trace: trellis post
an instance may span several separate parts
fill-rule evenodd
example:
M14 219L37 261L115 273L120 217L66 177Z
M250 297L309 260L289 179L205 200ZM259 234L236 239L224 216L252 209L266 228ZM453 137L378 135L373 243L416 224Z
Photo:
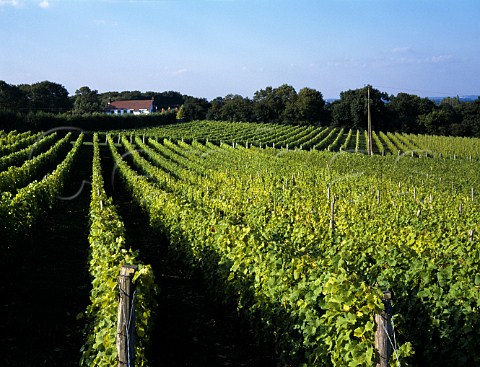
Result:
M392 333L392 327L391 323L390 318L392 314L391 303L390 304L392 295L390 291L384 291L382 299L384 306L385 310L380 313L375 315L375 322L376 326L375 337L375 346L377 353L377 362L376 367L388 367L388 363L391 355L392 349L391 345L390 336Z
M118 308L117 331L117 338L116 342L118 357L118 367L134 367L135 353L134 345L135 333L135 319L134 298L135 292L132 280L135 273L138 269L138 267L133 265L123 265L120 270L119 283L119 299Z

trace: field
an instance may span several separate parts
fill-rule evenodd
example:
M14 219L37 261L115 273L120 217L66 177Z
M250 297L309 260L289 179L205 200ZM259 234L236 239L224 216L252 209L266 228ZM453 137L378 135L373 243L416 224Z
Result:
M144 130L103 133L0 134L0 203L2 267L12 276L2 286L2 293L13 294L1 310L9 318L3 327L2 344L7 346L4 365L116 365L117 356L115 348L119 268L125 263L138 265L136 309L136 365L168 366L259 365L370 366L376 364L374 316L384 310L383 291L392 291L393 351L390 364L417 366L479 365L480 252L478 246L480 195L480 140L473 139L373 133L374 156L365 155L367 140L365 132L315 127L197 121ZM7 337L7 329L18 323L18 331ZM28 333L31 322L39 332ZM31 312L29 321L16 321ZM225 324L213 327L212 320Z

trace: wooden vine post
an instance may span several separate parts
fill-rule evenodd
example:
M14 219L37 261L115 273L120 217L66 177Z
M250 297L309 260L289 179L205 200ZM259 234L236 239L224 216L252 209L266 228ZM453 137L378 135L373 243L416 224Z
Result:
M119 301L118 308L117 331L117 338L116 342L118 357L118 367L134 367L134 363L135 351L134 347L135 325L135 311L133 306L134 290L134 286L132 282L134 274L138 270L138 266L128 265L123 265L120 271L119 282Z
M370 98L370 86L368 86L367 89L367 125L368 145L368 155L373 155L373 151L372 132L371 111L370 104L371 103Z
M391 306L391 296L392 296L390 291L384 291L383 294L382 300L386 309L380 313L375 315L375 322L376 326L375 337L375 346L377 353L377 362L376 367L388 367L388 363L392 352L391 342L389 338L392 333L392 327L390 319L392 313Z
M334 218L335 214L335 197L336 196L332 195L330 213L330 224L329 226L331 231L333 232L335 229L335 222Z

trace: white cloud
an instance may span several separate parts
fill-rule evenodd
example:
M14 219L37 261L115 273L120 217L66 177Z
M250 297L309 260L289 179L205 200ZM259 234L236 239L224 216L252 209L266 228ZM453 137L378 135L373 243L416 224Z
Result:
M409 47L397 47L392 49L391 48L390 52L396 54L402 54L407 53L411 51L411 48Z
M28 5L28 3L23 0L0 0L0 7L5 6L19 7L23 7L24 5ZM44 9L49 8L51 4L49 0L35 0L35 3L40 7Z
M22 2L18 0L0 0L0 6L12 6L17 7L23 4L22 3Z
M38 5L42 8L44 8L45 9L50 7L50 4L48 0L43 0L41 1L40 1Z
M435 63L433 64L441 63L449 61L453 59L453 56L451 55L437 55L426 58L425 61L427 63Z
M430 55L420 52L409 47L397 47L389 50L389 54L384 61L388 64L438 64L448 62L454 59L454 56L450 54Z
M175 76L179 76L185 74L189 72L189 70L185 68L181 68L181 69L174 70L170 72L170 75Z
M340 59L330 60L326 62L327 67L340 68L363 68L367 66L366 61L367 60L363 60L355 58L343 58L345 59Z
M186 68L177 68L175 69L168 66L163 67L165 75L167 75L169 77L179 77L191 72L191 70Z
M114 21L107 20L103 19L97 19L95 20L94 21L95 25L100 26L110 27L114 27L118 26L118 22Z
M432 55L434 56L412 57L406 58L402 58L392 61L396 61L397 63L404 64L438 64L445 63L449 61L453 60L453 55Z

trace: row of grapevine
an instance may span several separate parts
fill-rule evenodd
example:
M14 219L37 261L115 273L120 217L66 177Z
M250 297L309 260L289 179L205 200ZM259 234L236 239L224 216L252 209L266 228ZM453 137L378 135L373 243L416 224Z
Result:
M48 173L39 181L35 180L31 182L25 187L19 188L17 192L7 187L8 191L2 192L0 203L0 237L5 245L1 250L7 253L15 250L8 244L13 240L19 236L26 234L45 213L52 208L57 198L61 193L69 173L73 165L79 149L83 140L83 133L77 139L63 161L50 173ZM55 146L59 146L69 142L70 134L59 141ZM13 181L14 188L16 183Z
M323 128L246 124L234 124L234 130L216 122L176 125L139 134L122 135L106 138L118 172L132 196L147 214L153 228L169 237L171 250L193 269L200 269L213 293L226 302L234 302L255 328L258 337L273 340L284 361L315 366L369 366L375 363L373 316L383 309L382 290L392 290L397 346L394 359L412 365L477 365L480 361L476 348L480 335L480 252L478 248L480 181L476 140L468 141L469 150L442 146L442 154L428 151L428 140L409 135L373 133L374 152L383 155L388 149L393 155L368 157L364 155L341 153L350 146L362 152L368 139L365 132ZM87 323L81 364L85 366L116 364L117 279L120 266L126 263L139 264L137 276L137 365L145 365L145 345L151 330L156 290L151 267L139 263L136 253L126 246L124 226L104 188L97 135L93 135L94 149L89 241L91 250L89 269L92 279L91 304L86 311ZM9 153L0 159L8 169L1 174L22 172L5 185L0 204L0 238L7 240L0 248L7 255L13 249L7 246L10 239L28 231L59 195L84 136L78 138L62 163L40 181L30 182L50 169L48 164L37 170L28 168L41 163L48 152L53 160L61 160L60 146L69 147L71 135L61 139L52 134L45 137L13 134L8 139ZM449 157L462 159L415 159L414 155L424 157L423 150L430 157ZM336 153L321 150L341 150Z
M374 130L372 133L372 137L374 145L374 152L376 152L381 155L385 155L385 151L382 143L379 137Z
M341 146L340 147L340 151L344 151L349 149L348 148L352 139L353 134L353 130L351 129L350 129L345 140Z
M57 162L62 154L69 148L71 136L69 132L64 138L60 139L49 149L45 152L37 155L30 159L28 159L20 166L10 166L6 171L0 172L0 191L8 191L12 193L28 184L33 179L37 178L50 170L51 166Z
M0 146L10 145L16 141L20 140L23 137L29 136L32 133L28 132L20 133L18 131L14 130L13 130L9 132L8 133L2 130L0 132Z
M406 157L372 157L314 152L268 150L207 144L164 141L161 148L152 138L148 142L160 152L155 156L136 140L141 151L134 160L143 177L122 162L122 174L139 201L150 214L152 223L170 234L171 244L193 264L202 267L212 283L221 285L253 319L275 326L279 345L291 356L303 349L311 363L341 365L352 363L367 365L373 348L372 313L380 307L380 289L392 288L398 297L394 302L397 329L404 344L399 354L408 355L410 346L416 350L419 360L425 362L477 358L473 353L479 319L471 312L479 306L477 285L480 281L478 251L467 233L478 231L479 199L471 193L480 190L476 162L418 160ZM334 233L328 229L330 206L327 194L318 193L323 184L336 197ZM419 330L412 312L422 315L424 322ZM123 139L127 151L135 148Z
M90 304L85 313L87 320L85 331L86 337L80 364L84 366L112 366L118 364L117 345L118 287L117 281L122 265L134 265L139 266L133 279L136 286L134 303L136 311L135 326L136 333L135 352L134 359L137 366L147 365L145 350L153 325L152 319L156 306L156 297L157 290L153 273L151 266L142 264L138 258L138 254L126 246L124 225L116 210L111 198L107 197L104 187L97 134L93 136L94 154L92 168L92 188L90 208L90 232L89 236L90 250L89 272L92 278L92 288L90 294Z
M25 133L11 135L9 134L4 143L0 145L0 156L6 155L28 146L36 141L42 133L33 134L29 132Z
M160 191L150 184L145 178L134 173L123 161L118 164L134 194L150 213L153 225L168 231L173 246L193 263L203 268L212 284L219 284L228 288L231 297L240 294L239 307L251 307L249 313L252 318L259 317L277 321L276 327L284 327L279 334L277 342L292 353L307 341L308 348L316 348L317 341L301 340L302 329L309 330L319 337L329 337L333 344L346 329L337 330L336 337L320 335L314 331L322 324L320 315L316 316L306 309L306 302L298 311L297 316L288 315L289 307L295 308L299 294L294 285L300 276L293 274L305 265L305 258L298 261L284 262L282 258L273 253L265 258L265 247L259 239L255 239L253 226L234 225L230 214L225 211L229 206L225 198L205 201L192 185L182 186L180 182L176 182L165 190ZM340 281L343 286L348 285L364 298L366 293L371 295L370 304L362 302L361 308L365 314L364 321L379 305L379 299L373 289L343 273L338 279L331 279L331 287L336 287ZM262 279L258 279L256 287L249 285L255 273L264 270L266 275L275 270L278 276L263 284L265 295L253 304L249 304L248 299L260 291L259 287ZM373 357L370 342L357 343L352 349L356 360L371 363ZM284 320L278 319L280 315L274 315L280 310L277 302L280 290L288 293L297 292L291 299L283 297L283 302L290 305L283 311L287 313ZM307 311L309 319L306 325L298 325L301 330L290 330L288 326L297 317L307 317ZM317 279L309 284L317 289L311 289L313 301L322 296L321 281ZM328 352L319 350L310 351L312 360L317 358L319 363L328 361ZM341 308L337 308L333 299L327 313L333 319L343 312ZM142 166L142 171L152 171L147 162L137 157L137 163ZM373 336L373 324L370 319L363 334ZM319 277L324 270L315 266L309 270ZM256 268L250 270L248 265L256 256L258 263L252 263ZM335 345L339 359L343 345ZM190 198L185 204L181 204L186 198L179 197L181 193ZM212 213L223 213L224 218L216 218ZM283 263L280 273L277 265L279 260ZM334 295L324 294L327 300ZM239 221L234 214L234 221ZM281 282L286 277L287 283ZM137 151L133 155L140 156ZM214 194L210 191L206 196ZM114 153L119 160L118 153ZM276 290L275 283L279 286ZM255 221L254 216L250 218Z
M345 129L341 128L338 133L334 141L332 143L331 142L327 148L328 151L337 151L338 149L339 143L340 143L342 138L344 138L344 130Z
M12 166L19 166L34 155L40 153L53 142L58 138L56 132L51 134L47 135L40 138L33 144L24 148L13 152L7 155L0 157L0 172Z
M408 135L408 138L415 144L425 150L428 154L448 158L479 159L480 157L480 147L477 139L473 138L455 137L432 136L426 135Z
M267 145L271 147L283 148L288 147L292 148L326 150L329 146L331 150L344 150L352 136L332 132L333 128L250 123L235 123L204 121L196 121L174 125L170 125L143 131L151 137L164 138L177 140L182 139L189 141L195 139L201 142L211 141L217 144L234 142L244 145L249 144L261 147ZM416 152L415 155L425 155L436 156L440 154L444 157L476 159L480 159L480 145L478 139L468 138L441 137L392 133L380 133L374 135L374 151L379 154L392 154L398 156L399 152ZM356 141L354 149L359 152L366 152L368 138L366 134L358 132Z

